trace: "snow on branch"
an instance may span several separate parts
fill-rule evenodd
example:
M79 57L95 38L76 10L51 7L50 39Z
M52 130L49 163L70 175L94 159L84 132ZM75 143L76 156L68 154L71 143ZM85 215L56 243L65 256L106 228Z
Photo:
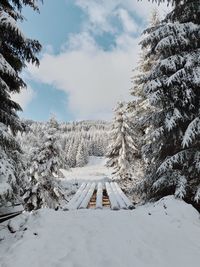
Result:
M195 167L198 173L200 172L200 151L197 151L194 156L194 159Z
M153 140L159 139L163 134L164 130L164 129L165 128L162 127L158 128L151 133L150 136Z
M157 170L157 173L160 174L165 173L165 172L173 169L174 164L179 163L179 164L183 164L185 159L188 157L188 153L190 153L186 150L182 151L181 151L174 155L166 159L160 166Z
M18 36L19 37L25 42L26 42L26 38L20 29L17 25L17 21L11 16L7 13L1 10L0 11L0 25L2 25L8 29L9 28L11 30L16 32Z
M156 50L160 50L167 46L174 45L180 45L180 43L174 43L175 40L179 40L179 42L183 43L187 43L188 34L190 36L195 36L195 34L199 34L199 25L197 25L192 22L182 24L180 23L168 23L164 25L158 27L158 29L154 31L145 37L141 43L143 47L148 47L150 43L154 44L155 41L157 44Z
M16 72L12 67L5 59L1 53L0 55L0 72L1 72L10 76L15 76L16 74Z
M161 177L153 183L153 186L152 186L154 190L155 190L161 187L165 184L166 184L167 181L166 176L163 176Z
M200 118L198 117L196 118L191 122L187 128L187 130L185 132L182 143L183 148L188 147L190 146L195 139L200 133Z
M199 203L200 197L200 185L197 189L196 193L194 198L195 202Z
M175 192L175 197L183 199L184 198L186 194L186 190L187 180L185 176L179 176L178 179Z
M175 108L172 114L172 115L168 113L165 120L165 125L168 131L170 131L175 127L178 120L182 118L182 116L180 112L177 108Z
M162 87L162 84L159 79L156 79L152 80L146 83L146 86L145 84L144 89L145 93L146 93L148 94L153 92L158 89Z

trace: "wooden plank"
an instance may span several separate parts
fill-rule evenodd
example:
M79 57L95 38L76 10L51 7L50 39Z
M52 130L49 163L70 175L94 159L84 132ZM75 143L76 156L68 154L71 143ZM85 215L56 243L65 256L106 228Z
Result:
M81 185L74 196L73 197L69 202L66 207L67 208L62 209L65 210L69 210L74 208L75 204L81 195L83 191L86 187L87 184L85 182L81 184Z
M96 187L96 183L94 182L89 184L91 185L90 186L87 193L83 199L79 207L79 209L82 209L87 208L88 205L93 194Z
M119 210L119 206L117 202L116 198L112 189L109 183L107 181L106 184L106 188L109 198L111 206L111 209L115 210Z
M125 203L128 209L134 209L135 208L133 204L124 193L116 182L114 182L116 188L121 197Z
M78 209L82 202L86 196L88 192L89 188L90 190L91 184L92 183L87 183L86 187L85 188L82 192L82 193L77 201L75 202L74 209Z
M114 182L111 182L110 184L113 191L115 195L115 196L120 208L123 209L127 209L127 205L126 204L121 196L122 195L118 193L120 192L118 191Z
M97 190L96 205L97 210L98 209L102 209L103 205L102 203L103 199L103 187L101 181L100 183L99 181Z

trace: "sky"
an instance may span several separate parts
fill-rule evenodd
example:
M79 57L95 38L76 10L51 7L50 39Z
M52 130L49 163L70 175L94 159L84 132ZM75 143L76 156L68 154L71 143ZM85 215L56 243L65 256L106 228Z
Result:
M23 11L26 21L22 23L21 27L26 36L30 38L38 39L42 45L42 50L39 55L40 61L40 68L28 64L22 75L27 84L27 89L18 94L11 97L21 105L24 111L19 115L24 118L40 121L48 120L52 115L56 116L59 121L66 121L95 119L110 120L113 114L113 109L118 101L126 101L131 99L130 94L132 71L138 64L140 50L139 43L143 30L147 27L150 15L153 9L157 8L161 16L165 15L169 9L165 4L158 6L146 0L141 1L133 0L44 0L44 4L40 4L40 14L34 12L29 8L25 8Z

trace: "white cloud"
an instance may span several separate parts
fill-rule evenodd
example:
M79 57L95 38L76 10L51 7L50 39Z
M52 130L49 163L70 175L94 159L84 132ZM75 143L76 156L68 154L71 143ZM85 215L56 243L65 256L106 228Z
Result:
M29 86L25 89L22 89L20 93L18 94L19 93L13 94L11 95L11 99L17 103L23 108L21 109L25 109L35 96L36 94L33 89Z
M85 21L84 26L84 31L89 30L91 30L97 34L97 33L104 32L110 32L114 33L115 32L115 28L112 24L111 19L113 15L113 13L116 7L116 3L117 2L108 0L109 1L99 1L93 0L95 1L85 0L75 0L75 4L81 8L85 13L88 17L88 21Z
M75 0L75 4L79 6L87 14L87 19L82 26L82 32L71 36L68 42L62 46L59 54L54 55L52 51L46 51L41 60L41 64L39 70L31 65L29 69L31 78L47 84L54 85L57 89L62 90L68 94L69 98L69 105L68 107L76 119L87 119L106 118L110 119L112 115L112 109L118 100L126 100L130 98L129 91L131 84L132 69L137 65L139 46L138 48L139 39L132 35L141 31L141 24L144 24L148 19L152 9L157 5L153 4L146 0L141 1L125 0ZM108 32L112 34L116 45L108 51L102 50L93 37L104 32ZM162 5L158 8L162 15L168 9L166 5ZM120 30L116 21L121 23L122 30Z
M137 32L138 28L138 26L131 16L129 14L127 10L123 9L119 9L118 14L123 26L123 28L125 32L132 33Z
M160 12L161 17L167 13L170 8L166 3L159 5L150 1L146 0L141 1L135 0L75 0L75 4L81 8L88 16L88 20L84 24L84 30L91 30L96 33L101 32L110 32L114 33L117 29L115 24L113 23L113 19L120 15L121 20L124 27L128 30L135 31L136 27L136 22L131 21L130 19L133 15L140 19L144 21L144 23L147 22L151 14L151 11L156 8Z
M116 104L117 101L123 98L125 100L129 98L129 90L131 86L130 78L131 76L131 71L137 60L136 60L138 52L138 40L124 34L116 39L117 45L112 51L104 51L97 45L92 37L86 33L83 33L72 37L65 51L63 51L58 55L45 54L41 60L41 64L39 69L30 66L30 72L33 78L41 82L51 84L64 91L69 94L69 107L72 113L75 115L76 119L83 119L106 118L110 118L111 116L112 107Z

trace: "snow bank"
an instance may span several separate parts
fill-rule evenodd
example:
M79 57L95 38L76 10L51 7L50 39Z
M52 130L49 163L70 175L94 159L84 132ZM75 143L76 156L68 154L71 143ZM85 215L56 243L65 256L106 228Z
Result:
M108 210L90 210L68 211L68 212L45 209L39 211L28 215L26 225L14 234L5 233L1 225L0 236L5 238L1 241L0 250L0 266L5 267L20 267L24 266L35 267L94 267L101 267L105 266L114 267L194 267L199 265L200 253L199 255L200 226L199 213L191 206L182 201L175 199L171 196L162 199L158 202L139 207L133 211L127 210L114 211Z

